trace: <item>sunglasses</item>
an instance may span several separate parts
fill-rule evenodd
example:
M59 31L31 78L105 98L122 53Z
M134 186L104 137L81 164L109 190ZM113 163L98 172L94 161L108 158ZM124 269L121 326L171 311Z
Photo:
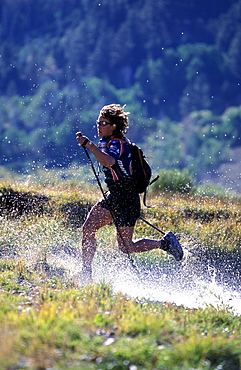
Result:
M108 125L110 125L110 123L105 121L98 121L97 119L96 124L97 125L101 126L99 127L104 127Z

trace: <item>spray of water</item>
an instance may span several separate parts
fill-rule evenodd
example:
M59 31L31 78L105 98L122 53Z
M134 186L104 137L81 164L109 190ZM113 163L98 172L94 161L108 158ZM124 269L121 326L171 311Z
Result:
M195 258L187 252L183 262L176 262L169 256L164 256L161 260L157 260L150 264L147 259L137 260L138 272L133 270L127 258L117 252L112 255L108 255L105 253L98 252L95 258L93 269L94 279L96 283L103 281L111 284L115 292L121 292L134 299L141 300L150 300L157 303L166 302L179 306L183 306L190 309L202 307L204 308L211 305L217 308L227 309L237 314L241 314L241 292L238 281L230 275L227 279L226 269L221 271L200 258ZM77 284L81 285L81 258L73 252L75 251L65 247L58 253L50 254L48 261L56 266L63 267L67 278L73 280Z

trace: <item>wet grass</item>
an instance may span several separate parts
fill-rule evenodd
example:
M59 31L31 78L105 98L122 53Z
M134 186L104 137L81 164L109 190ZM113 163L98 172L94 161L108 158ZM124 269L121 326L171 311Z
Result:
M98 190L89 192L84 188L66 184L62 187L58 185L32 188L12 185L11 189L17 193L41 194L49 199L46 209L40 214L33 210L18 214L11 212L2 212L5 204L1 203L0 258L0 369L8 370L23 369L64 369L72 370L83 369L144 369L188 369L227 369L238 370L241 366L241 317L234 313L231 306L222 303L222 296L218 307L209 305L203 308L190 309L167 302L152 302L147 299L131 298L124 294L115 292L111 284L101 281L82 288L73 275L81 265L79 252L81 233L81 224L84 216L78 217L81 208L85 210L99 198ZM224 258L236 261L231 270L239 277L239 263L241 240L240 198L213 197L203 197L197 195L164 194L154 196L149 195L150 204L161 204L155 208L143 210L143 217L164 231L172 230L180 237L182 242L204 260L225 268ZM113 226L108 226L98 233L99 255L105 256L110 254L114 260L118 253ZM161 250L135 256L138 264L146 263L153 264L165 257ZM135 232L135 237L148 236L161 238L159 233L139 220ZM9 184L4 183L1 188L8 188ZM64 252L65 261L61 260ZM65 256L72 256L70 260Z
M227 309L210 307L203 309L190 310L167 303L157 304L147 301L132 300L122 294L113 293L111 286L101 283L76 289L73 285L64 283L59 279L48 278L42 273L30 271L23 263L7 263L2 261L0 265L1 273L0 283L1 287L0 298L1 312L0 328L1 336L0 357L1 369L135 369L235 369L240 369L240 340L241 320Z

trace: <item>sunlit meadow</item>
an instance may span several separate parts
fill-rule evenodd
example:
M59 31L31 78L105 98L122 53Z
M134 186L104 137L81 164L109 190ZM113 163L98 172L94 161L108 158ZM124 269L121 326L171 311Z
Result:
M68 369L72 370L83 369L227 369L238 370L241 366L241 327L240 260L241 224L240 197L234 195L209 197L204 195L172 193L149 193L147 203L158 206L151 208L143 208L142 217L163 231L171 230L177 234L185 248L184 262L177 262L160 250L132 255L136 268L131 267L130 260L117 249L114 225L109 225L98 232L98 248L93 267L94 284L83 287L80 276L81 266L81 226L90 206L101 196L95 184L85 184L79 179L70 179L52 174L33 181L31 177L3 182L0 187L2 195L0 241L0 317L0 369ZM159 232L139 219L135 231L135 239L144 236L162 238ZM7 206L6 200L11 188L16 201ZM26 193L29 200L27 207L24 201Z

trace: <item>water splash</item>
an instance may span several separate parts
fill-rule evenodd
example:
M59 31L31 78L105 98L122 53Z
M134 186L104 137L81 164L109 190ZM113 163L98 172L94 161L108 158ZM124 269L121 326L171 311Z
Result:
M114 291L120 291L133 298L146 299L156 302L166 302L192 309L201 307L204 308L211 305L217 308L221 308L230 310L237 314L241 314L241 290L233 284L229 286L225 286L217 281L216 271L212 269L204 274L198 274L191 261L183 266L182 264L174 264L166 259L166 263L161 266L154 268L144 268L137 274L132 270L124 265L118 268L114 267L107 269L105 265L105 277L112 283ZM104 278L102 271L96 271L96 277L100 279Z
M240 284L231 276L228 282L224 271L220 271L204 260L197 259L187 256L182 263L176 262L169 256L151 264L145 260L137 261L138 272L131 267L130 261L121 254L108 255L98 252L93 267L94 282L99 282L104 281L111 284L115 292L121 292L134 299L143 300L150 300L156 303L167 302L179 306L191 309L195 308L212 306L218 309L226 309L237 314L241 314L241 295ZM57 255L52 255L52 263L63 266L69 278L80 284L81 259L65 248Z

